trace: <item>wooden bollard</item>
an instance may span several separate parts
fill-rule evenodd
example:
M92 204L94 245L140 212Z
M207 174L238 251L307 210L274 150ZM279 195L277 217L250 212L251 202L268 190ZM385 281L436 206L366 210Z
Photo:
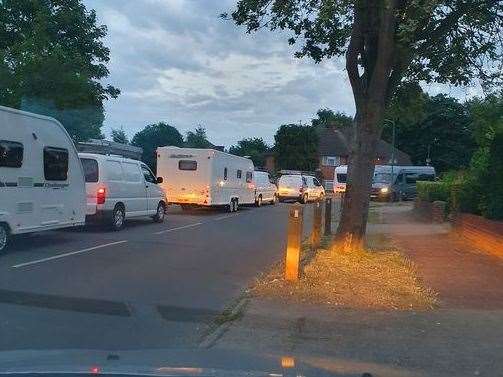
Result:
M324 233L326 236L331 235L332 214L332 198L326 198L325 201L325 216L324 229Z
M322 209L321 202L318 201L314 203L313 212L313 227L311 235L311 245L313 249L317 249L320 245L321 236L322 214Z
M303 207L297 204L290 206L288 217L288 226L287 243L285 267L285 279L289 281L296 281L299 277L299 267L302 238L303 216Z

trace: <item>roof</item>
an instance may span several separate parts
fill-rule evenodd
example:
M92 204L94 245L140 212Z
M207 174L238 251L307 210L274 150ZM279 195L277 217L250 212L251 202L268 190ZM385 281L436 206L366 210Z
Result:
M319 154L322 156L349 156L350 152L350 143L353 133L353 129L350 127L338 127L340 128L330 127L331 128L326 128L320 133L319 142ZM377 158L388 160L391 158L391 154L392 148L390 144L381 139L377 145ZM411 165L410 156L404 152L394 147L395 160L396 158L397 164L406 165Z

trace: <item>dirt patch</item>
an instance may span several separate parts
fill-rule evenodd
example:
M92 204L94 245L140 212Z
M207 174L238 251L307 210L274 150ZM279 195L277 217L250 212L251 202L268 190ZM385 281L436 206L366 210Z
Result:
M298 282L293 283L285 281L283 277L284 262L278 264L267 274L258 280L249 292L260 297L279 299L288 302L320 304L338 308L371 309L420 310L433 308L436 304L436 296L433 291L423 286L417 276L416 270L413 264L399 252L390 246L386 249L382 249L382 245L386 243L385 239L380 237L371 241L370 250L352 253L345 253L338 250L320 249L304 262L302 275Z

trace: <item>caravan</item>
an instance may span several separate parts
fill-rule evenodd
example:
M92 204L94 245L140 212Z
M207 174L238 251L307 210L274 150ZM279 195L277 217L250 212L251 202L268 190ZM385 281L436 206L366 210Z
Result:
M63 126L55 119L0 106L0 252L6 249L10 235L74 226L83 225L85 221L85 188L83 171L74 144Z
M195 207L225 206L232 212L237 211L240 204L255 204L255 186L253 178L254 167L253 162L249 159L210 149L181 148L168 146L157 148L157 174L165 179L162 186L166 191L168 202L172 204L179 204L184 209Z

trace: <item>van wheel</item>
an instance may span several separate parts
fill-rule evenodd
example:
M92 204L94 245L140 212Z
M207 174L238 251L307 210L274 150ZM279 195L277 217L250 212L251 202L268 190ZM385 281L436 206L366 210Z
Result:
M231 200L228 206L228 211L232 213L233 211L234 213L235 209L234 199L231 199Z
M278 196L275 194L273 198L270 203L272 205L273 205L277 204L278 200Z
M111 224L113 231L117 231L121 230L124 226L125 218L125 211L123 207L121 206L116 206L113 211Z
M165 215L165 206L163 203L159 203L157 209L156 215L153 216L153 218L154 222L158 223L162 223L164 221Z
M258 199L257 197L256 205L257 207L261 207L262 205L262 195L259 195Z
M307 204L308 202L308 194L304 194L301 199L300 202L303 204Z
M0 255L7 250L7 248L9 241L10 236L9 234L9 230L7 226L3 224L0 224Z
M239 209L239 200L236 198L234 201L234 212L237 212Z

